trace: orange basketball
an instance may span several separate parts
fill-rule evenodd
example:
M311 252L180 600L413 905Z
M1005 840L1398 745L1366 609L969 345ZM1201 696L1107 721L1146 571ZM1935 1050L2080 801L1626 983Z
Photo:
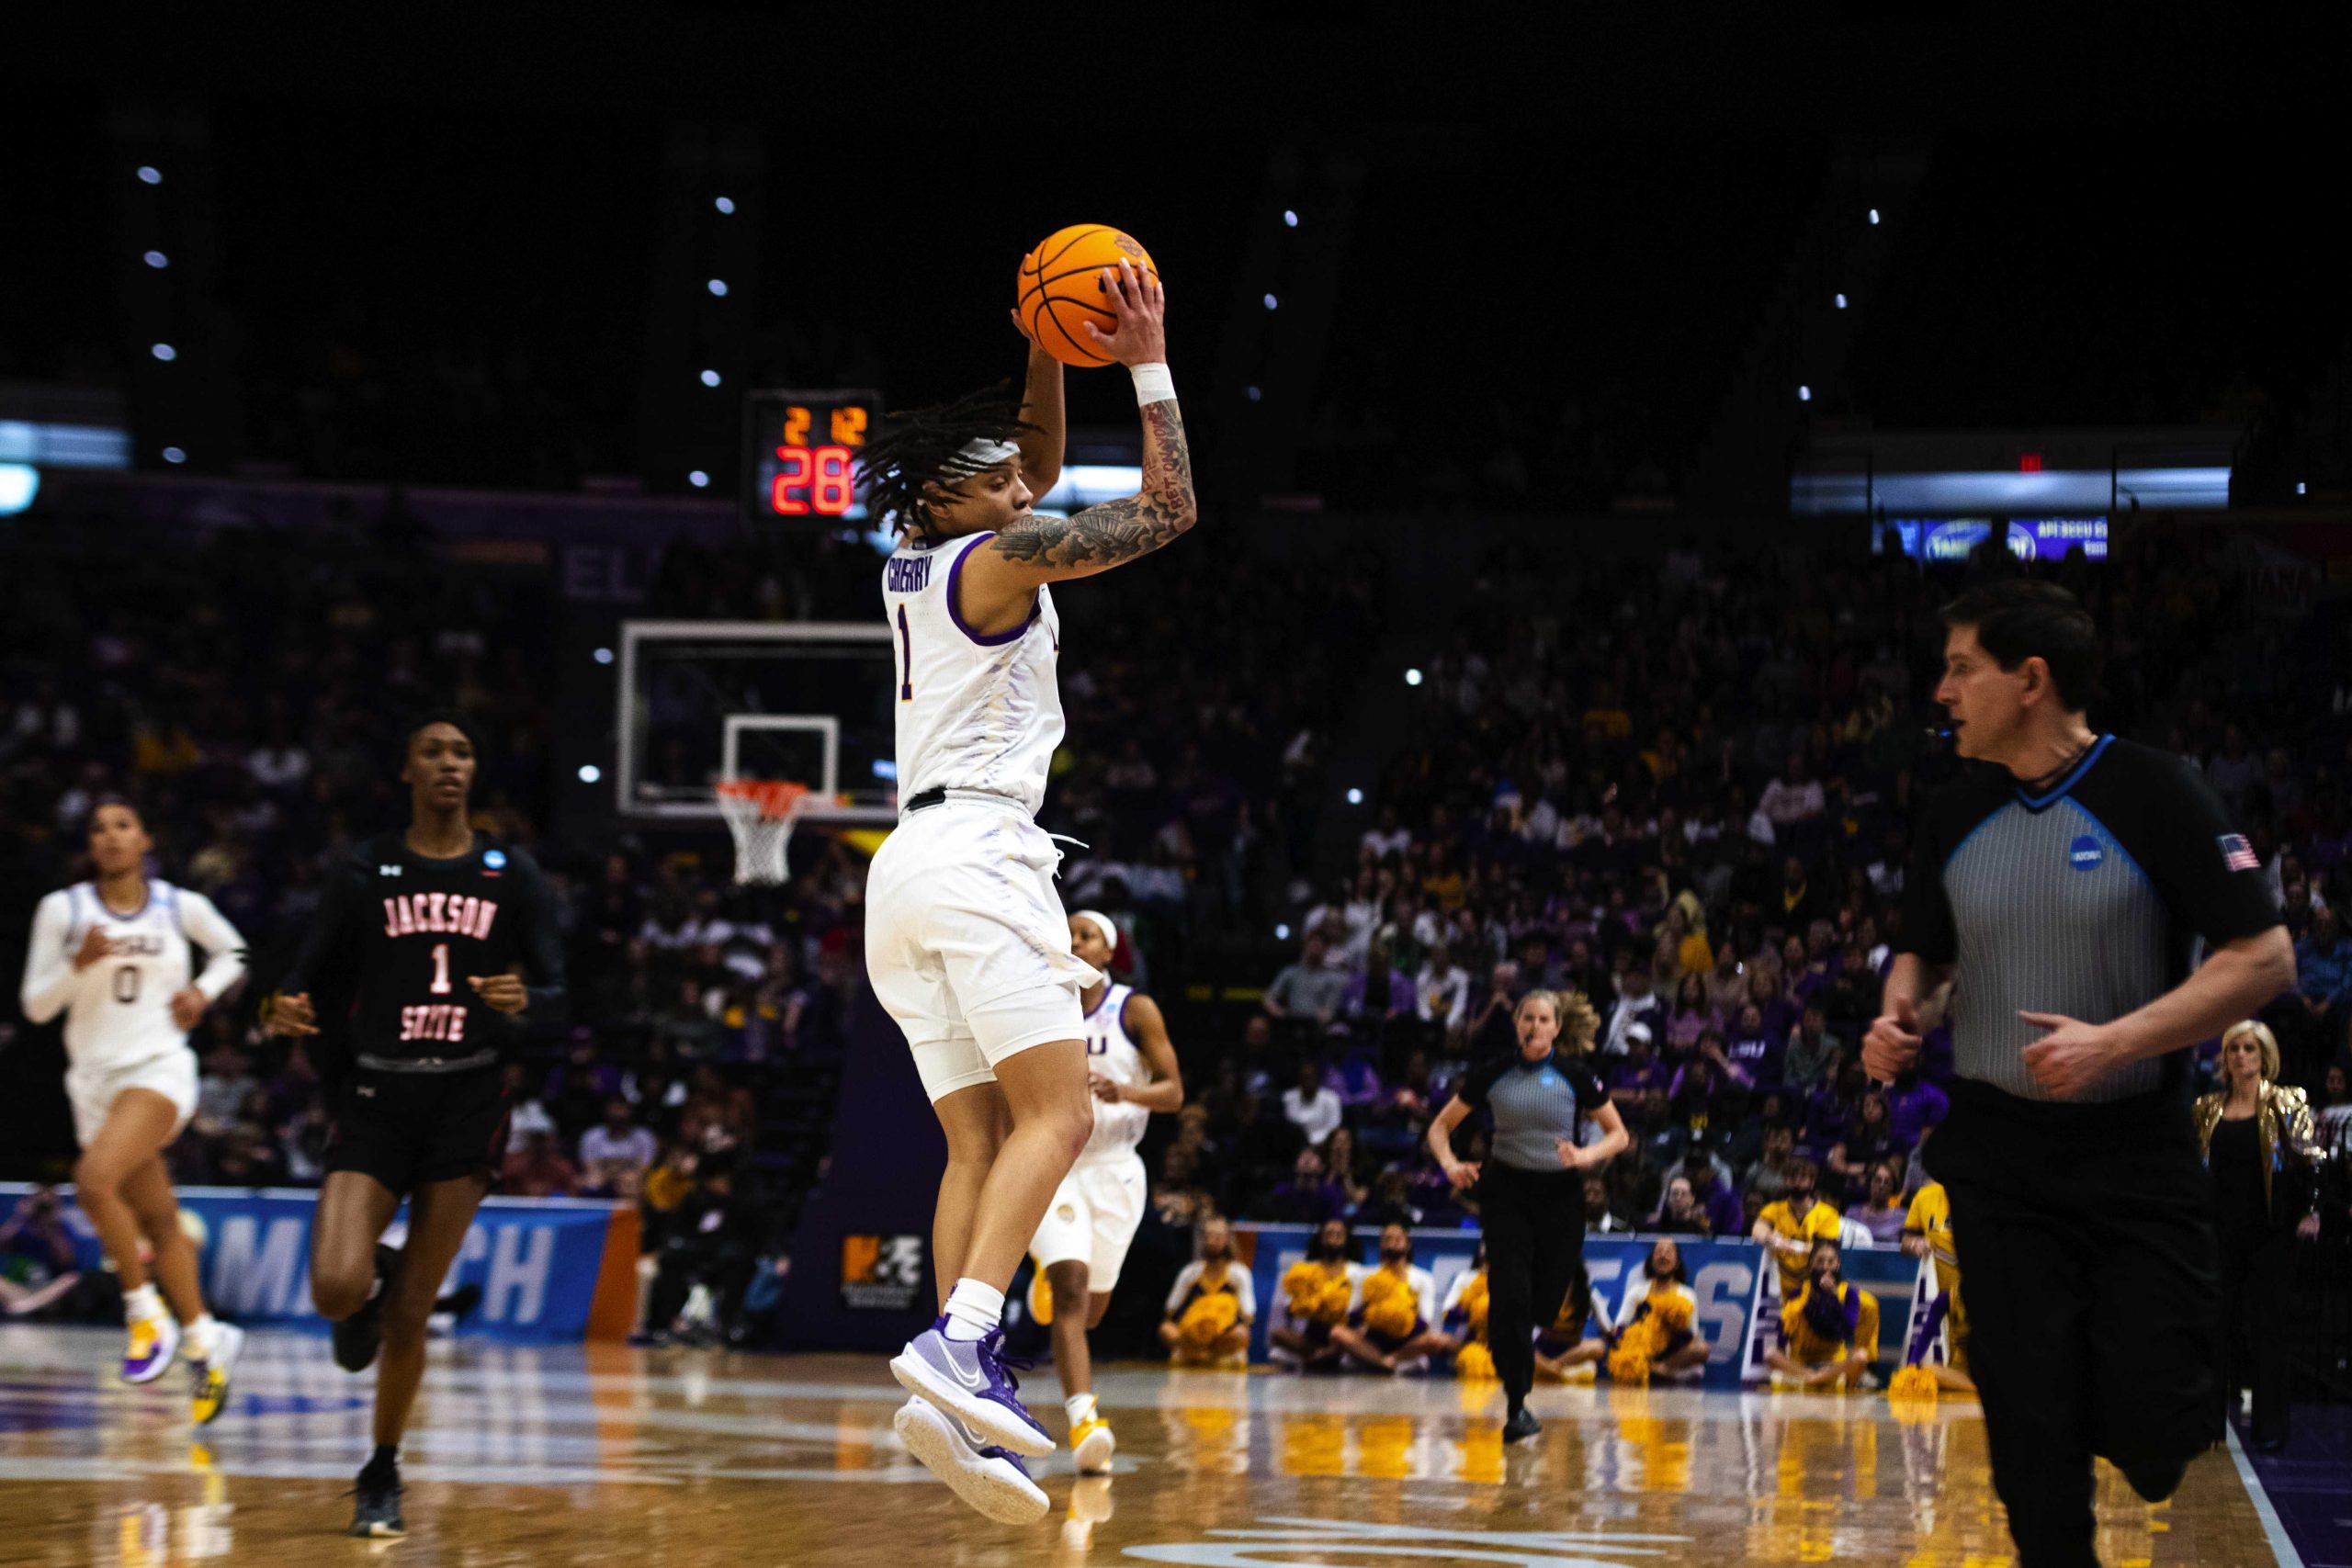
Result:
M1101 270L1125 259L1149 278L1158 279L1155 265L1141 245L1125 231L1100 224L1080 224L1059 229L1022 259L1017 282L1017 308L1023 326L1034 341L1062 364L1079 367L1102 367L1114 362L1100 353L1081 323L1091 319L1100 330L1110 332L1115 321Z

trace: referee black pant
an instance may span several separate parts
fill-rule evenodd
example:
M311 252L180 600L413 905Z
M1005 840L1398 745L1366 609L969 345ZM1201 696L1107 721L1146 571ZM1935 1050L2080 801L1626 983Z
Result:
M1927 1146L1926 1167L1948 1190L1970 1331L1969 1359L1984 1411L1995 1487L2006 1506L2021 1568L2073 1568L2094 1563L2093 1455L2108 1458L2146 1500L2169 1496L2188 1461L2218 1437L2214 1364L2219 1302L2210 1190L2185 1101L2166 1093L2104 1105L2032 1103L1971 1081L1953 1086L1951 1112Z
M2252 1429L2256 1442L2285 1442L2290 1435L2286 1355L2288 1298L2293 1271L2295 1238L2292 1227L2267 1224L2253 1230L2222 1226L2219 1237L2225 1377L2217 1380L2225 1417L2241 1387L2249 1387L2252 1394Z
M1489 1297L1488 1342L1497 1374L1513 1408L1523 1403L1534 1381L1534 1330L1555 1319L1578 1271L1583 1239L1584 1206L1581 1175L1567 1170L1531 1171L1506 1166L1490 1157L1485 1162L1476 1193L1487 1257Z

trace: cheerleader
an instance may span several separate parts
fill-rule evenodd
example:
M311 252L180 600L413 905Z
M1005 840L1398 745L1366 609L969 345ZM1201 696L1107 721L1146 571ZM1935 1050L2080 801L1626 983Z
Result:
M1439 1319L1432 1275L1411 1262L1411 1236L1404 1224L1385 1225L1380 1235L1381 1264L1360 1280L1358 1304L1345 1322L1332 1329L1331 1339L1353 1359L1390 1374L1446 1348L1452 1341L1433 1327Z
M1334 1339L1334 1331L1344 1325L1353 1306L1363 1268L1351 1258L1351 1239L1347 1221L1334 1218L1321 1224L1310 1247L1309 1256L1286 1270L1282 1281L1283 1317L1270 1332L1270 1340L1279 1356L1302 1371L1337 1368L1343 1352Z
M1695 1331L1696 1297L1687 1281L1687 1271L1675 1241L1662 1238L1655 1242L1645 1262L1638 1289L1629 1290L1611 1330L1607 1365L1611 1377L1622 1382L1645 1381L1651 1377L1693 1378L1701 1374L1710 1353L1708 1344Z
M1880 1308L1875 1297L1842 1278L1840 1247L1836 1241L1824 1237L1814 1242L1808 1256L1805 1281L1798 1295L1782 1308L1779 1343L1764 1352L1778 1387L1781 1382L1806 1388L1827 1386L1860 1387L1877 1353Z
M1249 1270L1236 1266L1230 1225L1224 1217L1211 1217L1201 1225L1200 1257L1181 1271L1169 1296L1159 1335L1173 1365L1238 1371L1247 1370L1250 1337L1256 1312L1254 1283Z

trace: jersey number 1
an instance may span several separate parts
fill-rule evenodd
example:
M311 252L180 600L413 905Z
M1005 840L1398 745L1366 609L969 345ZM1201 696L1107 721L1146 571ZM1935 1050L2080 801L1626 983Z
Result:
M435 973L430 987L431 994L440 995L448 994L451 990L448 971L448 943L435 944L432 953Z
M902 604L898 610L898 625L902 642L904 660L900 701L911 701L911 646L910 632L904 607Z

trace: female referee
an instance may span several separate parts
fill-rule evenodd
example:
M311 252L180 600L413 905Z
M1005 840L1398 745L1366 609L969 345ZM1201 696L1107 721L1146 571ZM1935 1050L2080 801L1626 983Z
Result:
M1522 998L1514 1014L1520 1047L1515 1055L1484 1062L1471 1071L1430 1126L1428 1145L1456 1190L1475 1189L1490 1265L1489 1345L1509 1403L1503 1439L1515 1443L1534 1436L1541 1427L1524 1404L1533 1380L1532 1333L1556 1313L1580 1264L1583 1232L1582 1171L1600 1168L1629 1145L1628 1132L1593 1070L1577 1057L1590 1048L1600 1021L1581 993L1536 990ZM1490 1108L1495 1122L1490 1156L1482 1165L1456 1158L1452 1133L1473 1110ZM1598 1123L1605 1135L1589 1147L1575 1143L1577 1127L1585 1117Z
M401 777L413 792L411 825L368 842L334 874L300 956L264 1013L266 1028L296 1038L347 1029L349 1052L334 1054L334 1128L312 1232L311 1286L314 1303L334 1325L334 1356L345 1371L363 1371L382 1349L374 1415L374 1452L357 1479L353 1536L390 1538L403 1534L397 1450L423 1373L427 1317L503 1154L509 1106L501 1077L501 1045L520 1034L523 1017L544 1027L564 1006L562 952L548 887L531 857L472 830L467 799L478 768L475 742L461 718L435 714L407 728ZM411 1203L405 1250L378 1245L405 1196Z

